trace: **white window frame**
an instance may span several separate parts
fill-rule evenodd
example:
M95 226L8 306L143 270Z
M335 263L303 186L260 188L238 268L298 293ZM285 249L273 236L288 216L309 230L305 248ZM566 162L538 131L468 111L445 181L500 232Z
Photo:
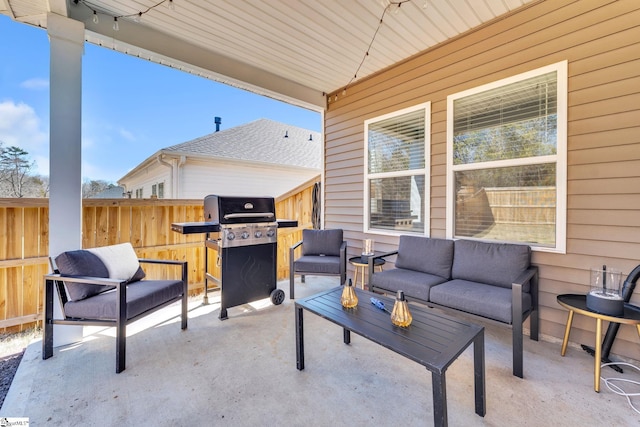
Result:
M447 176L446 209L446 238L453 238L455 215L454 207L455 195L455 183L454 172L475 169L495 167L507 167L555 161L556 167L556 202L555 247L539 246L529 243L533 250L544 252L566 253L567 183L567 122L568 64L566 60L556 63L451 95L447 97ZM556 71L557 79L557 143L555 155L523 159L513 159L471 164L453 165L453 159L454 101L475 94ZM465 239L480 240L469 237L464 237Z
M431 154L430 155L431 119L431 103L430 101L370 119L365 120L364 125L364 181L363 185L364 189L363 194L363 233L395 236L403 234L422 235L429 236L430 230L430 191L431 187L430 180ZM424 144L425 165L424 169L413 169L408 171L377 173L369 174L368 164L369 156L368 132L369 124L409 113L424 109L425 124L424 122L425 139ZM369 210L370 208L370 187L369 182L371 179L409 176L424 174L425 181L423 198L425 214L423 219L424 229L421 233L405 230L396 230L369 228L370 220Z

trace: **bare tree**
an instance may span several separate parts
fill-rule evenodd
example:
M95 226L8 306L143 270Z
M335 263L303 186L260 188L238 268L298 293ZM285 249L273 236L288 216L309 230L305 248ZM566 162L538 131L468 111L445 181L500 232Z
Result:
M82 198L89 198L98 194L105 190L115 187L114 183L110 183L103 180L85 180L82 185Z
M29 173L34 166L34 162L30 160L26 151L16 146L5 147L0 144L0 180L5 184L10 196L20 198L25 196L25 184L29 181L30 177Z

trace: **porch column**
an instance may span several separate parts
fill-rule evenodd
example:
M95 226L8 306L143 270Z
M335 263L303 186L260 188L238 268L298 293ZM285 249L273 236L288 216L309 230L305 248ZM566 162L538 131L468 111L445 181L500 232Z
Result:
M81 97L82 75L81 65L84 46L84 24L50 12L47 16L47 29L50 41L50 188L49 211L49 254L54 257L66 250L80 249L82 244L81 137ZM82 338L82 327L56 325L54 332L54 345L58 346L78 341ZM57 316L61 316L59 304L55 298Z

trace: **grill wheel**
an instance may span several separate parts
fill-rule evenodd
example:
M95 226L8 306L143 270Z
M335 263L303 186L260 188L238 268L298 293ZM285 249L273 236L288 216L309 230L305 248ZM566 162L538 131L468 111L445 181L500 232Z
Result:
M285 298L285 294L283 290L279 289L276 289L271 292L270 296L271 302L275 305L279 305L283 302Z

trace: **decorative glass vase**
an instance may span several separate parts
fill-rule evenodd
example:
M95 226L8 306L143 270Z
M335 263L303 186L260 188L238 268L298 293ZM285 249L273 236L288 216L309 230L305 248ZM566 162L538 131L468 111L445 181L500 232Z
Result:
M405 298L403 290L398 290L396 299L391 315L391 320L392 324L402 327L406 327L410 325L412 321L412 316L409 309L408 304Z
M341 298L341 303L343 307L348 308L352 308L357 306L358 302L358 298L355 291L354 286L353 288L351 279L349 279L347 284L343 285L343 290Z
M372 239L364 239L363 241L362 252L361 254L363 259L367 257L375 255L374 250L374 240Z

